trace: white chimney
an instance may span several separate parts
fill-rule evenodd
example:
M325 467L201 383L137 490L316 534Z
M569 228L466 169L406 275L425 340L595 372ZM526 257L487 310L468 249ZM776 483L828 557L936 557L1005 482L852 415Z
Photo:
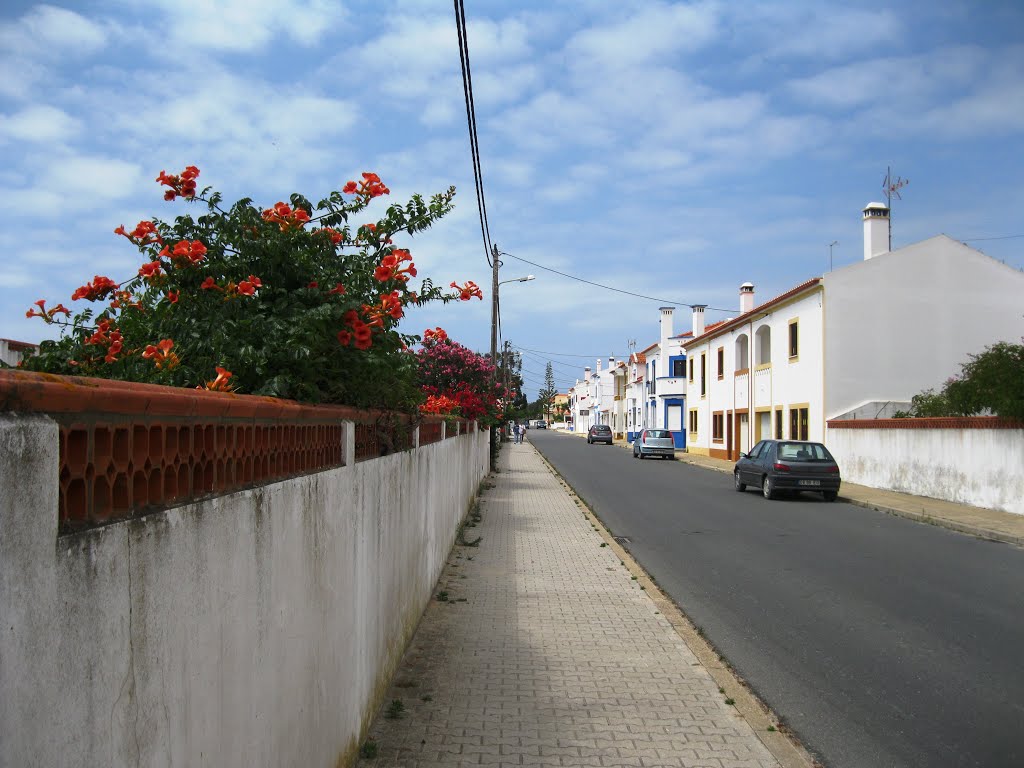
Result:
M598 357L596 360L596 367L595 372L599 374L602 370L602 360Z
M608 362L609 370L614 369L616 361L614 357L610 356L609 355Z
M704 333L705 327L705 315L706 305L692 305L692 334L695 339Z
M584 380L588 382L589 382L591 373L591 369L588 365L585 369Z
M673 337L673 321L674 307L660 307L661 314L660 321L660 337L662 344L669 338Z
M753 310L754 306L754 284L747 282L740 286L740 315L745 314Z
M890 213L889 209L885 204L877 202L871 202L863 209L864 252L864 259L867 260L885 253L889 252L889 219Z

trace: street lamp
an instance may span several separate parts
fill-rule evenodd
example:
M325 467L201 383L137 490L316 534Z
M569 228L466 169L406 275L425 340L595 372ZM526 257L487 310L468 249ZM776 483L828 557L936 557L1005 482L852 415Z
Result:
M830 266L830 273L832 270L832 263L833 265L832 256L832 250L834 246L838 244L838 240L829 243Z

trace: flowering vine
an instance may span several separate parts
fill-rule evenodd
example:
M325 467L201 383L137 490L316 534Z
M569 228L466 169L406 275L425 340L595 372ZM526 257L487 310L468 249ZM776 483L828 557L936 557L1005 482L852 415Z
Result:
M113 230L138 250L142 259L134 273L121 281L100 274L74 291L70 299L93 305L74 313L62 304L48 309L42 298L25 314L61 326L61 339L42 342L40 353L25 363L26 369L162 383L225 392L235 391L355 405L415 409L430 393L418 387L416 358L406 350L419 339L398 331L408 306L481 297L479 287L469 281L447 293L425 278L416 290L410 282L419 275L410 250L394 238L428 229L452 209L454 188L425 200L417 194L405 205L391 205L380 219L355 226L349 222L390 191L377 174L365 173L315 204L297 193L268 207L257 207L247 199L225 208L219 193L198 187L200 169L190 165L178 174L159 173L165 201L205 208L198 217L183 213L170 222L155 217ZM464 415L487 411L487 399L471 388L454 397Z

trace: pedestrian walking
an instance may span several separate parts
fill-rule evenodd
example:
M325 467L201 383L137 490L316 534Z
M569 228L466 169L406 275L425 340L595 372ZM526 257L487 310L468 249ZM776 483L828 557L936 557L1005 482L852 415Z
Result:
M522 427L517 421L514 426L514 443L517 444L521 443L522 435Z

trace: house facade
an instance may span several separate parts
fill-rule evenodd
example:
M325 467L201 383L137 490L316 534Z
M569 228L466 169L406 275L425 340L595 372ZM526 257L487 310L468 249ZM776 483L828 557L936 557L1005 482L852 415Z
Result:
M0 361L14 368L25 358L38 352L39 347L35 344L8 339L0 338Z
M873 202L863 210L865 260L808 281L759 306L754 305L754 285L741 285L739 317L705 328L702 313L695 307L693 338L685 342L689 391L687 434L690 451L732 460L765 437L826 441L826 420L866 415L872 418L928 388L937 388L974 354L997 341L1018 341L1024 334L1024 274L943 235L888 252L888 208Z

